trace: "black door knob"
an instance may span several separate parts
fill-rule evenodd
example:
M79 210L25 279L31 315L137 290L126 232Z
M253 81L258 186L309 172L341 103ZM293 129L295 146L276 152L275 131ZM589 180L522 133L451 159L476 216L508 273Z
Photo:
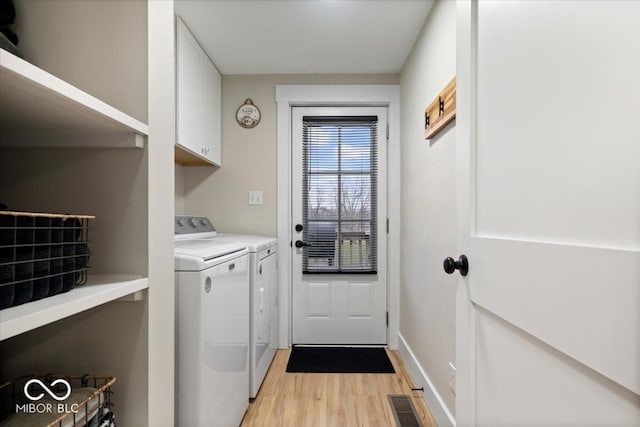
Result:
M295 229L296 232L301 232L303 229L303 225L301 224L296 224Z
M295 247L297 248L301 248L306 246L310 246L312 245L306 242L300 241L302 240L297 240L295 243Z
M444 271L448 274L452 274L457 268L462 276L466 276L468 272L469 268L468 261L466 255L460 255L460 256L457 262L453 258L449 257L446 258L443 263Z

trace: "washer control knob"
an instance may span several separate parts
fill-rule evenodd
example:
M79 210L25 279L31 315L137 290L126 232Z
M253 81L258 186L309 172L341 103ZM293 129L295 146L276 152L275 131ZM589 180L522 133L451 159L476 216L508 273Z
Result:
M206 226L207 224L207 223L206 219L202 219L200 222L202 226Z
M189 221L190 225L195 228L196 226L197 228L197 223L195 218L191 218Z
M183 227L184 225L184 223L183 218L182 220L181 218L177 220L177 224L179 227Z

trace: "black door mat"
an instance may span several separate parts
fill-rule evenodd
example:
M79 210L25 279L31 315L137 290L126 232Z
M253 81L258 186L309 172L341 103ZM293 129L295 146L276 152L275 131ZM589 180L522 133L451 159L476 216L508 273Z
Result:
M311 373L395 373L393 366L384 348L362 347L315 347L293 346L287 366L286 372Z

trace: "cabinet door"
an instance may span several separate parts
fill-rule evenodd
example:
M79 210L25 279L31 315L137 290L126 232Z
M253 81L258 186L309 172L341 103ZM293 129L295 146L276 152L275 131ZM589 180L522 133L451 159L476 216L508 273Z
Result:
M219 166L221 165L221 76L208 57L203 54L202 66L203 84L201 92L203 103L202 113L203 132L205 137L204 144L206 148L205 155L210 161Z
M201 65L200 48L180 19L176 19L176 26L177 35L176 40L177 62L177 86L176 90L177 108L176 116L177 124L177 144L197 155L202 155L202 139L199 126L201 109Z
M215 67L186 26L180 19L176 17L177 83L177 144L198 157L210 163L221 166L221 76Z

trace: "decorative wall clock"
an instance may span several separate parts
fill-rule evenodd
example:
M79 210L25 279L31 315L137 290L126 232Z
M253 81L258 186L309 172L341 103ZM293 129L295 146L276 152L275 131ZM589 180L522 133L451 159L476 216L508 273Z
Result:
M260 110L255 106L250 98L247 98L244 104L239 107L236 113L236 119L239 125L245 128L251 128L256 127L260 120Z

